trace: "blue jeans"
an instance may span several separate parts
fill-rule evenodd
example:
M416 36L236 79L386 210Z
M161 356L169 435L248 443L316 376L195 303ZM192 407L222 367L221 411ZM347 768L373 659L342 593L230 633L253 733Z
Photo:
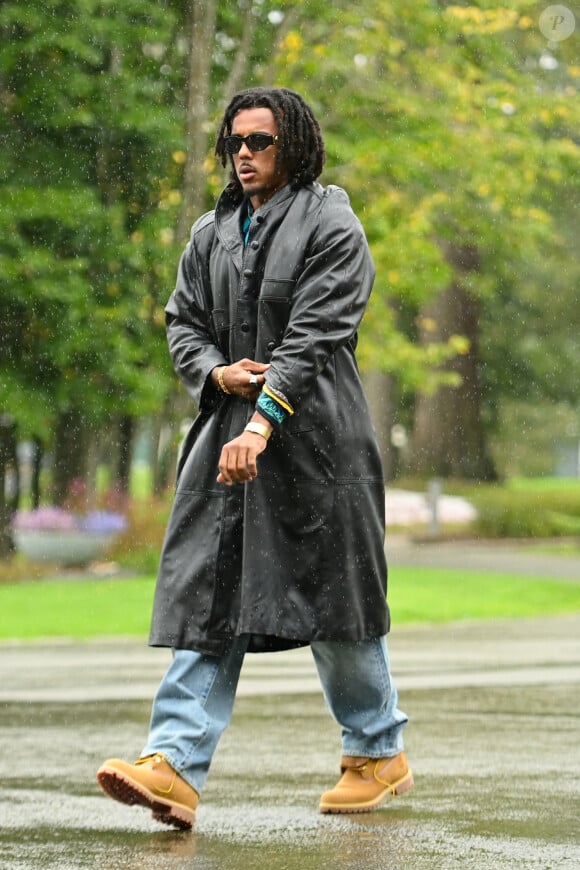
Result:
M175 770L199 793L203 788L214 753L221 735L230 722L240 672L250 637L245 635L235 639L226 654L220 657L187 650L175 650L172 661L154 698L148 742L141 756L161 753ZM342 750L344 755L380 758L394 756L403 749L402 731L408 720L406 715L397 708L397 693L391 677L386 637L358 642L317 641L310 644L327 704L334 717L342 728Z

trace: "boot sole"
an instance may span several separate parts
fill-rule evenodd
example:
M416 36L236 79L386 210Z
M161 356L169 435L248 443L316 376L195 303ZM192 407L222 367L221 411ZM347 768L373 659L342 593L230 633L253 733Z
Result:
M324 814L348 814L369 812L376 809L385 802L403 794L412 788L414 784L413 773L409 770L406 775L399 780L385 788L381 793L369 801L338 804L325 803L321 801L319 808L320 812Z
M101 768L97 773L97 781L104 792L111 798L127 805L140 805L150 809L155 820L182 830L191 830L195 817L195 811L182 804L164 800L147 789L141 784L111 768Z

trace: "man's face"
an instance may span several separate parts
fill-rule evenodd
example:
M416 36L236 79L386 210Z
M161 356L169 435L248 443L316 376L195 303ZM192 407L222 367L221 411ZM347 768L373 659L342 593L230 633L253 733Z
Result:
M233 166L245 195L248 196L254 209L266 202L274 193L288 182L287 170L276 167L276 159L278 151L278 144L269 145L265 150L252 152L244 142L239 152L232 156ZM245 137L252 133L264 133L276 136L278 132L275 118L271 110L265 107L239 110L233 121L231 134Z

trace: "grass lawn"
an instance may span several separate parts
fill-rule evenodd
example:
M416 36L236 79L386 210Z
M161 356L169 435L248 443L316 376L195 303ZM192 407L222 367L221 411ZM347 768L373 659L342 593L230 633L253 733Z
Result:
M444 622L468 619L492 619L506 617L525 617L580 612L580 583L509 574L460 570L403 568L399 567L393 572L396 581L389 584L389 602L396 624L427 622Z
M64 580L34 581L0 585L0 640L15 639L25 640L54 637L84 639L102 636L147 636L154 590L154 579L150 577L137 577L132 579ZM533 577L459 570L412 568L397 568L389 589L389 601L396 626L412 623L536 616L580 611L580 584Z

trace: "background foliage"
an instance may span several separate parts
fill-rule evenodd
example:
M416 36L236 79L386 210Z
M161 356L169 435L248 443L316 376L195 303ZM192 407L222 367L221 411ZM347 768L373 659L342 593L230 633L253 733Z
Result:
M376 288L361 334L360 365L380 378L373 402L389 477L402 465L411 472L480 479L527 469L540 473L551 469L553 441L580 438L578 386L580 377L577 236L579 124L577 35L550 44L537 25L544 5L524 0L481 0L475 3L364 1L331 3L260 0L126 0L30 0L25 4L6 0L0 6L0 230L0 386L3 410L17 421L21 437L40 436L47 451L88 457L97 442L100 459L110 456L123 436L134 445L135 423L146 419L159 440L162 419L194 415L184 398L177 398L165 347L163 311L191 219L212 204L225 179L212 154L212 135L230 93L251 84L287 85L303 93L318 114L327 140L328 162L323 181L345 185L368 234L378 269ZM388 438L393 423L404 424L411 441L396 457ZM86 463L71 463L71 475L87 473ZM514 440L531 444L530 450L511 451ZM554 422L548 440L542 434L547 419Z

